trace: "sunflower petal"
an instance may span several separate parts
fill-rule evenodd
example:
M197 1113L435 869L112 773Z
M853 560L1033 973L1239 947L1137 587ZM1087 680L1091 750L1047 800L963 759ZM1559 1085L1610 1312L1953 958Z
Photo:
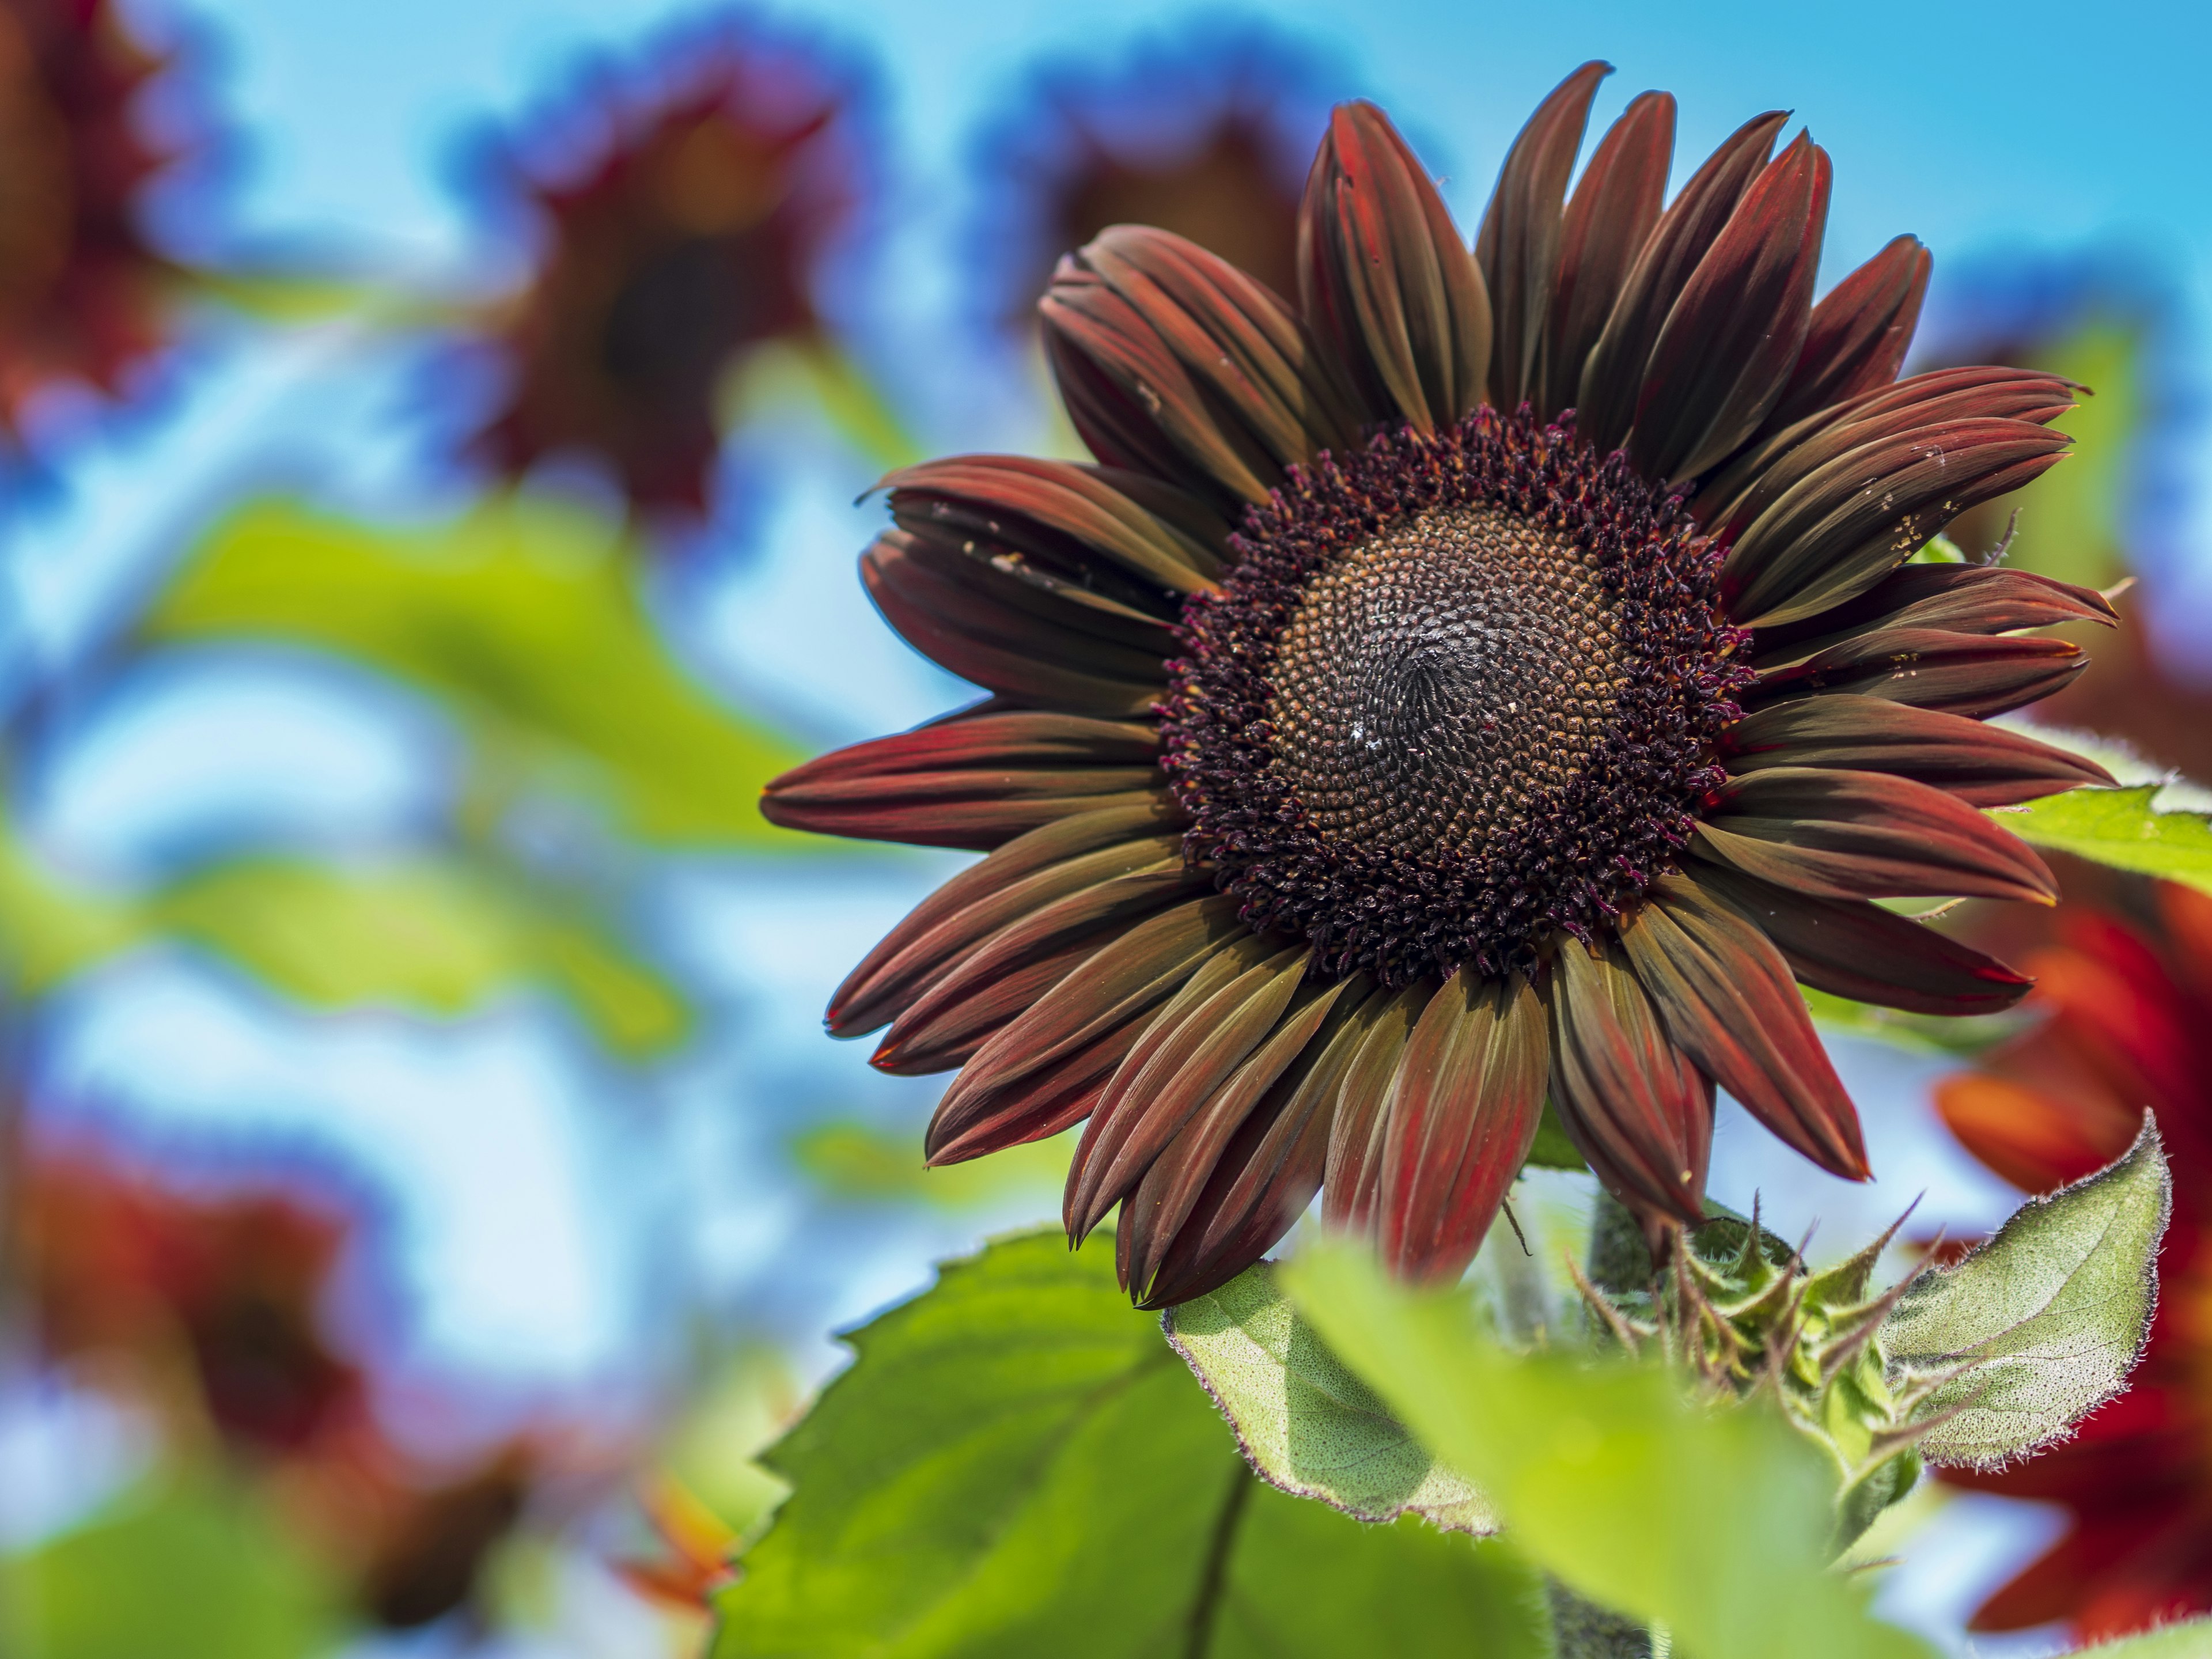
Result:
M1237 919L1234 898L1218 896L1179 905L1121 933L1070 972L1027 1010L991 1036L962 1069L941 1102L929 1130L927 1146L932 1163L953 1162L988 1151L1000 1112L1029 1079L1130 1026L1133 1044L1152 1010L1178 992L1212 957L1249 933ZM1126 1048L1097 1077L1102 1085Z
M1802 134L1753 181L1684 288L1651 349L1627 446L1631 455L1651 476L1674 483L1686 481L1724 461L1755 433L1779 398L1805 341L1830 190L1831 167L1827 155Z
M1036 625L1035 620L947 582L915 556L911 537L896 529L879 537L860 560L863 583L879 611L908 643L948 671L985 689L1033 704L1104 715L1146 714L1162 693L1164 667L1145 671L1130 657L1107 657L1081 646L1079 635Z
M1595 951L1570 939L1553 956L1549 998L1551 1014L1551 1095L1567 1134L1607 1186L1638 1210L1694 1224L1702 1218L1702 1198L1712 1128L1712 1085L1670 1041L1638 977L1610 946Z
M1425 981L1370 1000L1358 1016L1358 1045L1346 1065L1334 1103L1324 1180L1324 1220L1333 1227L1364 1230L1369 1225L1381 1170L1383 1121L1390 1090L1407 1043L1422 1011L1437 988Z
M1298 222L1301 307L1313 332L1352 378L1371 421L1404 420L1424 434L1457 419L1482 400L1489 364L1492 331L1491 304L1473 255L1462 241L1431 180L1383 113L1369 103L1338 106L1310 174Z
M1541 1117L1549 1061L1542 1003L1522 975L1483 982L1464 967L1448 979L1424 1009L1407 1043L1386 1118L1376 1210L1380 1245L1385 1262L1415 1280L1455 1280L1475 1255L1534 1139Z
M1752 180L1766 164L1776 137L1788 118L1783 112L1769 112L1745 124L1706 161L1663 213L1636 260L1595 344L1584 362L1577 402L1578 434L1601 451L1615 449L1626 439L1633 422L1652 349L1684 288L1727 223Z
M1668 875L1654 885L1647 902L1621 930L1622 944L1642 984L1658 1006L1670 1036L1718 1086L1731 1093L1779 1138L1832 1175L1860 1181L1870 1176L1856 1113L1814 1030L1784 958L1758 928L1679 875Z
M2111 784L2114 780L2097 763L2032 738L1962 716L1878 697L1844 694L1808 697L1763 708L1729 727L1723 738L1723 761L1731 774L1741 775L1774 766L1868 770L1910 778L1936 787L1977 807L2011 805L2086 784Z
M893 1022L870 1063L893 1074L916 1075L945 1070L967 1060L985 1038L1024 1011L1099 948L1106 933L1125 929L1209 884L1202 874L1186 870L1179 852L1170 851L1139 869L1093 882L1018 915L996 930L959 963L936 977Z
M1873 258L1842 280L1813 310L1808 331L1787 388L1770 417L1769 426L1779 428L1894 380L1910 346L1922 307L1931 268L1931 256L1917 237L1899 235Z
M1135 580L1143 590L1178 598L1212 588L1221 568L1218 552L1229 527L1195 500L1160 483L1116 471L1018 456L976 454L934 460L892 472L876 487L887 492L893 515L909 529L929 524L958 533L987 535L1071 574L1096 580L1100 569Z
M1729 866L1700 859L1694 866L1694 881L1702 890L1736 908L1772 941L1801 982L1837 996L1909 1012L1949 1017L1996 1013L2016 1004L2034 982L2027 975L1931 927L1859 899L1826 899L1780 887Z
M1135 1186L1164 1148L1266 1039L1289 1007L1311 961L1311 948L1301 945L1258 962L1172 1023L1164 1012L1117 1071L1088 1124L1069 1171L1064 1214L1071 1237L1084 1237Z
M1123 1287L1142 1294L1150 1286L1248 1121L1268 1102L1279 1079L1315 1047L1332 1011L1353 982L1342 980L1323 988L1301 983L1296 999L1270 1033L1164 1147L1123 1204L1117 1225L1131 1236L1129 1275Z
M1722 592L1730 617L1745 626L1769 626L1810 617L1865 592L1916 551L1961 511L2021 487L2055 464L2070 440L2033 422L1991 417L1948 422L1860 445L1816 471L1767 508L1731 546L1722 571Z
M1495 408L1510 412L1538 395L1542 343L1559 261L1564 203L1593 97L1612 65L1594 60L1579 67L1545 99L1521 131L1507 155L1475 241L1474 252L1492 308L1492 337L1488 399Z
M1094 678L1142 684L1164 679L1164 659L1178 653L1170 624L1032 568L1018 556L976 540L954 541L932 526L920 532L890 532L896 541L891 549L878 544L863 556L864 581L872 573L897 592L900 600L969 640L1005 651L1031 655Z
M2057 884L2039 856L1996 822L1953 797L1908 779L1818 769L1777 768L1728 781L1696 832L1708 848L1739 869L1799 891L1832 897L1965 896L2056 902Z
M1157 1307L1189 1299L1225 1282L1259 1259L1302 1216L1322 1185L1335 1105L1342 1079L1368 1031L1355 1016L1389 998L1355 978L1310 1044L1236 1133L1191 1211L1189 1224L1176 1231L1151 1279L1133 1275L1132 1288L1142 1287L1140 1306Z
M1352 394L1288 302L1229 263L1184 238L1147 227L1116 226L1103 232L1076 257L1149 322L1221 416L1239 422L1278 468L1356 441L1358 424Z
M2007 712L2057 692L2088 665L2082 648L2068 641L2039 636L1986 636L1909 627L1875 630L1852 636L1789 667L1762 669L1740 698L1747 706L1826 691L1852 694L1938 709L1978 720Z
M1675 100L1666 93L1648 92L1637 98L1610 129L1589 162L1566 208L1560 236L1558 266L1546 319L1540 390L1533 393L1540 418L1553 420L1574 404L1580 392L1583 367L1660 216L1674 143Z
M1830 648L1881 629L1908 628L1984 635L2019 632L2085 620L2112 627L2118 618L2112 604L2095 590L2018 569L1968 565L1908 564L1899 567L1862 596L1819 617L1790 627L1760 630L1754 637L1751 661L1760 670L1792 666Z
M855 1037L886 1024L917 1000L933 982L964 962L1000 930L1071 895L1109 880L1180 863L1179 837L1120 838L1023 871L1025 857L985 867L1007 852L1029 853L1024 844L1062 827L1057 823L1016 839L966 872L959 890L966 902L945 902L950 882L882 941L847 978L832 998L826 1024L832 1036ZM1082 815L1070 820L1088 835L1094 821L1121 816L1109 812Z

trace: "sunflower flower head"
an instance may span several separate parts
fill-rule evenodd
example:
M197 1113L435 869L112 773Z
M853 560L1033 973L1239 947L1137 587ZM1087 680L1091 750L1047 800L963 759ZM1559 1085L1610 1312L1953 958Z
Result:
M2086 1643L2212 1610L2212 898L2189 888L2158 884L2142 915L2069 904L2061 908L2055 941L2033 956L2041 1023L1986 1057L1980 1069L1945 1080L1936 1099L1942 1117L1970 1152L2006 1180L2033 1194L2073 1182L2124 1151L2149 1105L2172 1166L2172 1212L2159 1265L2160 1293L2148 1345L2127 1393L2089 1418L2074 1439L2004 1470L1946 1469L1943 1478L1957 1485L2063 1506L2071 1523L2054 1545L1983 1603L1971 1627L1996 1632L2066 1620Z
M1233 1277L1277 1241L1313 1197L1414 1279L1455 1277L1476 1251L1552 1104L1566 1134L1661 1250L1700 1210L1717 1085L1826 1170L1867 1176L1859 1124L1793 983L1928 1013L1984 1012L2018 1000L2025 977L1873 901L1915 895L2051 899L2041 861L1980 811L2103 777L2093 765L1981 721L2064 684L2082 653L2021 629L2112 613L2096 593L2001 568L1907 562L1956 514L2052 465L2074 388L2054 376L1992 367L1897 380L1929 271L1925 250L1901 237L1814 303L1830 173L1826 155L1772 113L1748 121L1666 203L1674 104L1656 92L1632 101L1567 190L1601 64L1591 64L1550 95L1512 146L1472 247L1382 112L1355 103L1333 114L1299 208L1295 301L1170 233L1120 226L1062 261L1042 305L1048 356L1093 466L979 455L911 467L886 481L894 526L863 556L863 577L884 616L915 647L991 696L922 729L831 754L772 784L763 810L791 827L989 852L922 904L851 975L830 1006L833 1034L887 1030L874 1063L898 1073L960 1068L928 1132L931 1160L949 1163L1083 1123L1064 1212L1079 1240L1114 1211L1123 1282L1147 1306L1182 1301Z
M517 478L550 457L579 458L609 472L635 509L650 515L698 516L707 509L720 440L718 401L726 378L753 349L774 342L812 343L824 329L817 299L825 264L851 228L866 190L854 77L821 55L735 21L706 30L688 29L665 41L635 87L601 76L585 83L575 107L546 118L562 134L586 125L599 136L547 166L512 160L502 167L542 234L538 262L491 342L507 389L472 447L495 472Z
M138 223L139 199L151 181L181 159L180 147L150 137L136 118L139 94L167 65L131 34L111 0L7 0L0 5L0 431L14 434L32 398L58 384L84 383L112 396L167 337L163 313L176 271L149 243Z

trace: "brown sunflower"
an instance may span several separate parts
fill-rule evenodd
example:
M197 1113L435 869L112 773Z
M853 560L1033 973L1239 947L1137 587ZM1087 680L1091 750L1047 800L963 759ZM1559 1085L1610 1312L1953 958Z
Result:
M2053 882L2037 857L1980 811L2103 777L2080 760L1980 720L2060 686L2082 665L2078 647L2021 630L2111 612L2096 593L2002 568L1906 562L1954 515L2047 469L2068 441L2047 428L2075 389L2047 374L1966 368L1896 382L1929 268L1919 243L1900 237L1814 305L1830 162L1805 136L1773 156L1783 113L1750 120L1663 206L1674 114L1668 94L1638 97L1565 189L1602 64L1590 64L1552 94L1515 143L1471 252L1410 149L1373 106L1336 110L1304 198L1297 305L1176 237L1117 227L1062 263L1042 305L1048 348L1070 414L1099 465L974 456L912 467L887 481L895 524L862 558L868 591L907 641L993 695L939 722L827 756L772 784L763 808L778 823L849 836L990 851L902 922L836 994L829 1028L848 1036L890 1024L874 1063L901 1074L960 1067L927 1138L939 1164L1088 1122L1070 1170L1064 1218L1079 1240L1119 1204L1121 1277L1146 1306L1188 1299L1252 1263L1323 1188L1327 1218L1369 1231L1408 1276L1455 1276L1474 1255L1552 1103L1568 1136L1654 1237L1698 1217L1717 1085L1826 1170L1867 1176L1858 1122L1791 982L1921 1012L1983 1012L2018 999L2025 977L1873 899L1961 894L2049 901Z

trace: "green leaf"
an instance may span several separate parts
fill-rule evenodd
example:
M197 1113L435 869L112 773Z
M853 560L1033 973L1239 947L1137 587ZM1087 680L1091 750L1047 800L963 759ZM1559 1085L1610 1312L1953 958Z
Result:
M2194 811L2154 810L2154 799L2160 793L2160 785L2146 784L2126 787L2082 787L2021 805L1991 810L2000 823L2028 842L2124 870L2170 879L2212 892L2212 818Z
M1261 1264L1214 1291L1169 1310L1164 1322L1170 1342L1193 1369L1229 1419L1248 1458L1263 1478L1286 1492L1321 1500L1363 1521L1389 1521L1411 1510L1446 1528L1486 1536L1499 1530L1495 1512L1472 1485L1441 1464L1394 1419L1380 1400L1322 1344L1277 1286L1271 1264Z
M334 1649L339 1632L335 1588L322 1565L304 1553L265 1503L248 1493L203 1481L180 1481L137 1493L110 1514L0 1566L0 1647L22 1659L308 1659Z
M987 1158L933 1169L924 1162L920 1135L915 1130L890 1131L865 1121L838 1119L808 1126L793 1136L788 1147L799 1168L832 1197L862 1201L912 1201L954 1211L994 1204L1024 1193L1051 1198L1041 1214L1055 1208L1079 1132L1073 1129L1044 1140L1022 1143Z
M586 795L629 832L665 842L793 849L811 841L769 825L756 807L763 784L801 757L788 743L719 704L670 656L639 602L620 542L589 516L541 501L507 496L441 526L416 531L377 530L277 500L247 505L219 525L143 623L145 637L161 642L273 639L352 655L445 700L464 720L484 752L479 775Z
M1220 1418L1163 1340L1156 1319L1133 1311L1115 1282L1109 1247L1072 1254L1056 1231L1010 1239L945 1268L938 1286L854 1334L854 1364L763 1462L794 1489L765 1538L744 1557L744 1578L720 1598L716 1659L787 1655L817 1659L920 1659L920 1656L1294 1659L1376 1653L1532 1659L1548 1651L1534 1578L1503 1546L1434 1532L1413 1521L1374 1528L1270 1489L1250 1476Z
M2159 1630L2099 1644L2078 1651L2086 1656L2109 1656L2111 1659L2204 1659L2212 1655L2212 1619L2195 1619L2174 1624Z
M353 870L288 860L253 859L213 866L149 898L143 908L147 929L172 933L227 955L288 994L318 1008L386 1004L447 1017L464 1013L516 982L542 984L564 995L616 1049L634 1054L665 1048L688 1030L688 1012L675 988L586 921L550 911L490 873L453 861L428 860Z
M1835 1483L1821 1453L1767 1405L1701 1407L1686 1397L1679 1373L1624 1359L1593 1364L1556 1352L1514 1357L1484 1337L1463 1295L1413 1292L1390 1281L1366 1252L1338 1242L1306 1250L1281 1271L1285 1287L1322 1337L1422 1440L1495 1502L1510 1540L1531 1560L1594 1602L1668 1628L1681 1650L1714 1659L1927 1659L1923 1643L1868 1615L1862 1588L1827 1571Z
M2148 1121L2130 1152L2100 1173L2017 1210L1994 1237L1954 1267L1925 1273L1899 1299L1880 1334L1893 1372L1905 1376L1958 1376L1935 1389L1915 1414L1921 1421L1943 1411L1954 1413L1929 1429L1919 1447L1929 1462L1994 1468L2062 1437L2085 1414L2118 1391L2142 1352L2156 1297L2156 1255L2171 1207L2171 1176L2155 1131Z

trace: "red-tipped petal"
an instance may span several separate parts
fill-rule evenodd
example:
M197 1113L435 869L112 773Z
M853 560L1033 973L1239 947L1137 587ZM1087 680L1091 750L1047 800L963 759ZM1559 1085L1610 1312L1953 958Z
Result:
M1841 282L1814 308L1807 337L1787 388L1769 420L1777 428L1894 380L1908 350L1923 301L1932 263L1928 249L1914 236L1900 235Z
M1676 102L1668 93L1648 92L1637 98L1608 131L1584 170L1563 217L1557 270L1546 320L1540 390L1535 396L1537 414L1548 421L1573 405L1579 394L1583 368L1659 217L1673 149Z
M1702 1218L1702 1199L1712 1126L1712 1085L1672 1042L1638 978L1612 947L1596 952L1570 939L1554 953L1547 1000L1551 1009L1551 1096L1569 1137L1607 1186L1638 1210L1695 1225Z
M2057 882L2034 852L1983 813L1928 786L1901 778L1814 769L1776 768L1727 781L1697 834L1723 861L1783 886L1830 897L1978 896L2056 902Z
M1381 110L1360 101L1339 106L1312 167L1300 212L1299 253L1301 304L1309 325L1356 384L1370 420L1404 420L1425 433L1455 420L1481 401L1491 351L1492 310L1474 257L1460 239L1432 181Z
M1435 990L1434 983L1420 983L1376 997L1361 1009L1358 1018L1358 1047L1352 1053L1338 1089L1328 1152L1324 1186L1324 1218L1331 1226L1364 1231L1370 1224L1381 1170L1383 1123L1390 1090L1407 1043L1420 1013Z
M1559 268L1565 198L1592 100L1611 65L1593 60L1575 70L1537 106L1507 154L1476 240L1474 252L1490 300L1493 325L1488 400L1497 408L1509 412L1537 396L1545 328Z
M1387 1115L1376 1215L1384 1261L1409 1279L1429 1282L1455 1280L1473 1259L1528 1154L1540 1121L1549 1066L1542 1003L1522 975L1485 983L1462 967L1430 1000L1407 1043Z
M2085 784L2111 784L2112 780L2101 766L2033 738L1962 716L1878 697L1830 693L1760 708L1726 730L1720 745L1729 772L1737 775L1776 766L1867 770L1915 779L1981 807L2014 804Z
M1781 1139L1832 1175L1864 1180L1869 1174L1856 1110L1829 1060L1784 960L1759 929L1678 874L1663 877L1620 934L1631 963L1659 1009L1670 1036L1717 1085L1731 1093Z
M1986 636L1918 628L1896 628L1857 634L1790 667L1762 670L1740 698L1747 706L1807 697L1817 693L1844 693L1934 708L1979 720L2055 694L2088 665L2082 648L2068 641L2039 636Z

